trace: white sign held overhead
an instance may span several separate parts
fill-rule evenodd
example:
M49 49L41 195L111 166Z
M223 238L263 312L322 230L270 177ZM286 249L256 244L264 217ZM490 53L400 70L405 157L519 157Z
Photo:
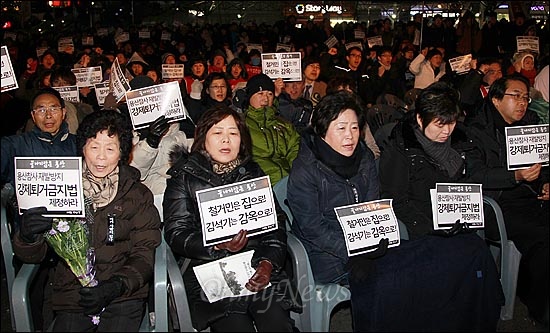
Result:
M278 78L283 78L284 81L302 81L301 52L288 52L286 53L261 53L262 65L262 72L274 80Z
M18 89L18 85L17 78L14 71L8 51L7 46L1 46L0 52L1 56L1 92L4 92L16 89Z

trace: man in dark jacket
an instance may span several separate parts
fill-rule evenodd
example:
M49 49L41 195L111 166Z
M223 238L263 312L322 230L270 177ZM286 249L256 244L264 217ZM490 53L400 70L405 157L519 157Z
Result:
M528 307L530 315L536 320L548 326L548 275L549 253L549 208L548 203L549 197L548 168L536 163L527 169L508 170L505 127L531 125L538 124L538 116L526 108L530 100L529 93L529 82L525 77L519 75L505 77L495 81L491 87L482 110L470 123L471 135L474 144L477 148L467 154L467 170L473 182L482 184L484 192L494 198L499 204L502 210L508 236L522 254L518 284L518 297ZM486 215L486 232L489 236L496 233L496 224L490 221L490 216Z

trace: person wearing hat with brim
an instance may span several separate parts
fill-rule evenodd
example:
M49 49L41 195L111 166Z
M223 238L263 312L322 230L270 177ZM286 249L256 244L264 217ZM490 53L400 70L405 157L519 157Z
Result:
M252 143L253 147L252 152L253 158L261 167L266 174L270 176L272 186L284 177L288 175L293 161L296 157L298 153L300 140L300 135L291 123L277 116L277 108L273 105L276 91L280 93L284 84L280 78L277 82L277 90L273 81L265 74L261 73L249 79L246 86L247 93L249 104L246 110L246 123L249 128L252 139Z

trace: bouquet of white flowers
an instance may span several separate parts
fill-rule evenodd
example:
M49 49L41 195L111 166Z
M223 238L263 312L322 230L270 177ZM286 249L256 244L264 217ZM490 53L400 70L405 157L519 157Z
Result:
M70 218L53 218L52 229L45 233L45 238L47 242L54 250L67 264L78 279L82 286L89 287L95 287L98 283L95 277L95 253L94 248L89 246L87 233L86 220L81 218L68 217ZM100 314L92 315L92 321L95 325L99 324Z

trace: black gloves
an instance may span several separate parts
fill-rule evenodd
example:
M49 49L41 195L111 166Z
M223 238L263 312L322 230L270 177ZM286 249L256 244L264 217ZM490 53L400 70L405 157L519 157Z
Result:
M161 116L155 120L149 127L149 132L147 136L146 141L151 148L158 148L161 138L166 134L168 130L170 125L165 117L166 116Z
M451 237L458 234L468 233L475 232L475 230L474 229L470 229L467 223L460 223L460 219L457 219L453 225L450 229L438 230L434 230L431 234L436 236L445 237Z
M121 277L115 276L110 279L102 282L100 282L96 287L82 287L79 292L81 296L79 303L78 303L83 309L84 314L89 315L94 315L98 314L115 299L123 294L126 289Z
M52 227L53 218L49 217L45 217L41 215L47 212L46 207L35 207L29 209L23 213L21 220L20 235L22 240L28 243L33 243L37 241L38 237L46 231L50 230Z
M382 238L379 242L378 248L374 251L366 253L361 255L355 256L350 258L348 262L349 274L350 280L360 282L364 280L370 273L374 259L384 256L386 254L389 242L389 238Z

